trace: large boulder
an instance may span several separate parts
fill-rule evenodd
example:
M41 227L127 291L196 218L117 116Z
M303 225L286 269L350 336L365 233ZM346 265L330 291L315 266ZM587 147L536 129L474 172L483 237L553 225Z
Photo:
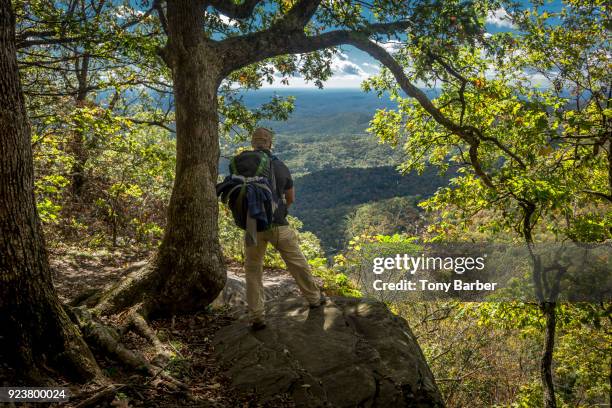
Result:
M215 353L237 389L246 392L255 392L264 400L280 394L289 394L298 407L442 407L443 402L423 355L405 320L392 314L383 303L364 299L333 297L322 307L311 309L301 297L289 297L273 300L267 304L267 328L253 332L245 322L238 321L221 329L215 337Z

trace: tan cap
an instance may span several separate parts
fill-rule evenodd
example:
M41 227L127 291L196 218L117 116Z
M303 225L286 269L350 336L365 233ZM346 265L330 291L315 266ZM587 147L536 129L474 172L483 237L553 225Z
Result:
M270 149L272 144L273 137L273 133L268 129L260 127L254 130L251 137L251 144L253 148L258 149Z

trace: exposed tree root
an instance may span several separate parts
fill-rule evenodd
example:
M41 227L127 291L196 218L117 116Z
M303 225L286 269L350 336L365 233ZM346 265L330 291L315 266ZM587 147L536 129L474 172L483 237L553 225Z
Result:
M100 293L95 293L84 301L84 304L92 306L93 313L100 315L109 315L119 313L138 304L144 304L148 293L154 285L155 275L152 271L154 267L152 262L130 272L126 277Z
M90 307L92 307L96 305L103 293L102 289L96 288L91 288L81 293L76 296L69 302L68 301L68 306L72 307L76 307L84 305Z
M132 330L146 339L152 344L155 349L156 357L152 360L157 364L166 364L174 355L163 343L147 322L145 318L147 314L145 309L141 305L137 305L129 310L125 318L125 322L120 331L121 335L125 334L128 330Z
M214 298L218 293L217 286L223 287L224 278L209 288L199 278L186 287L190 289L185 291L185 281L178 283L168 278L167 268L160 266L158 259L154 258L140 265L118 282L100 291L90 291L81 295L72 302L75 319L88 342L93 344L127 366L144 373L163 383L176 392L185 392L188 387L167 373L165 369L175 355L160 339L148 323L147 318L152 315L183 313L201 309L209 304L209 298ZM123 345L121 338L129 331L136 333L151 343L155 351L155 357L150 361L140 354ZM99 316L120 315L123 321L120 327L112 328L100 321ZM210 265L203 264L195 270L206 270ZM184 268L192 270L187 263Z
M106 288L101 293L95 293L85 299L81 304L85 304L92 308L93 313L97 315L111 315L120 313L139 304L148 311L147 316L170 316L176 314L192 313L206 308L218 295L225 285L226 279L225 268L221 258L210 259L201 253L197 253L184 261L180 261L181 255L177 253L172 262L163 262L169 255L163 256L159 254L145 263L141 264L116 283Z
M105 352L111 355L121 362L134 369L154 377L159 378L170 388L174 390L189 390L189 387L165 372L164 367L161 368L148 362L142 355L127 348L124 344L120 342L120 335L118 331L103 324L93 317L89 311L84 308L73 309L77 317L79 325L86 339ZM139 325L144 322L149 331L156 337L154 332L148 325L142 316L138 314L140 319L130 318L133 320L139 321ZM162 343L157 339L160 344Z

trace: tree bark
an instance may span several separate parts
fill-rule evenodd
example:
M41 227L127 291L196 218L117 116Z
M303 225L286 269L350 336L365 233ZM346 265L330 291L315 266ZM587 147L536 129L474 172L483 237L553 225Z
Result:
M139 302L145 315L165 315L191 312L205 307L211 303L225 285L226 272L218 236L218 203L215 189L218 173L219 147L218 130L219 126L217 92L222 78L219 53L213 42L206 39L203 33L205 11L202 2L189 0L173 0L167 4L168 42L162 52L162 57L172 70L176 116L177 159L174 184L168 209L166 230L158 252L148 267L135 273L111 292L103 297L96 307L98 312L104 314L114 313Z
M77 199L81 198L86 181L85 169L89 156L88 148L86 145L86 131L83 127L74 131L73 139L70 145L74 161L71 167L71 187L73 198ZM80 56L75 54L75 70L78 86L78 90L75 99L75 107L78 108L86 107L88 94L88 81L90 54L85 53Z
M531 221L537 207L532 203L524 202L520 205L523 212L522 232L525 242L529 249L533 264L532 277L534 284L536 298L538 299L540 309L545 319L544 344L540 361L540 376L543 393L543 403L545 408L556 408L556 401L552 367L555 343L556 323L556 302L552 300L557 298L557 293L547 293L543 281L543 273L540 257L533 252L533 244L534 244L532 232L533 226Z
M556 320L556 303L552 302L543 302L540 306L545 319L544 345L541 358L540 373L543 389L544 408L556 408L556 402L552 369L553 355L555 344Z
M219 146L218 125L219 127L217 92L221 81L216 50L206 41L202 31L206 12L200 2L191 0L168 1L168 20L169 38L166 50L173 75L174 97L176 113L177 160L175 180L168 210L167 226L156 260L157 271L165 278L160 293L162 299L155 299L162 306L190 310L208 305L225 286L226 274L218 236L218 204L215 187L218 174Z
M33 185L33 164L30 130L26 113L16 58L15 35L15 20L10 0L0 0L0 331L0 361L6 362L14 369L12 376L21 381L45 382L47 367L54 368L76 379L90 379L101 374L99 368L76 326L72 323L63 308L54 289L40 222L36 209Z

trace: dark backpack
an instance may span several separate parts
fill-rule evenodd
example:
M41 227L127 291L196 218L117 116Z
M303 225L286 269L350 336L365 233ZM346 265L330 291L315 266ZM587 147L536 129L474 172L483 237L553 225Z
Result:
M276 181L272 162L276 158L263 151L245 151L232 158L229 165L230 173L223 181L216 186L217 194L231 209L235 224L242 229L248 229L249 215L251 216L251 222L255 221L257 231L263 231L268 229L272 226L274 213L278 207L279 197L276 191Z

